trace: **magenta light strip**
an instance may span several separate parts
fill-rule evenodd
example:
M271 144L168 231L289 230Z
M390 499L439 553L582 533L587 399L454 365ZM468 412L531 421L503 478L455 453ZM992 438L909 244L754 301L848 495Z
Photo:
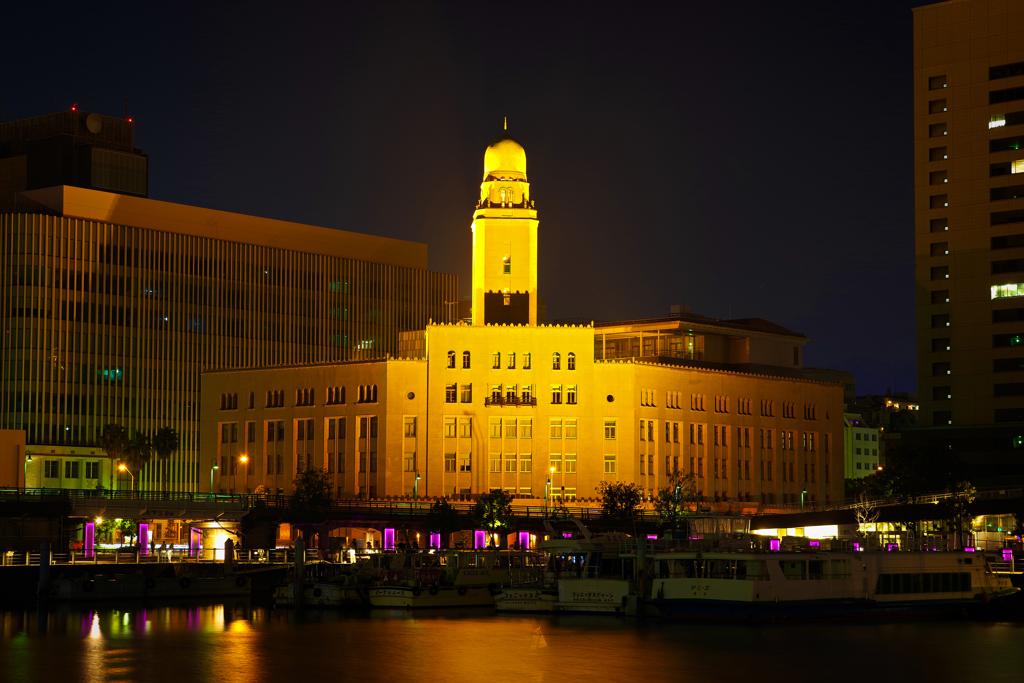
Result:
M430 547L440 549L441 545L441 534L437 533L430 533Z
M820 541L813 541L813 540L809 542L809 545L813 547L820 547Z
M975 548L973 547L967 547L963 549L966 552L975 552Z
M486 531L482 530L474 530L474 549L481 549L486 548L487 544L487 540Z
M190 557L198 557L201 547L202 537L202 533L201 529L192 527L190 536Z
M649 534L645 537L649 540L657 540L658 536L656 534L654 535Z
M770 549L773 551L780 551L781 543L780 539L770 539Z
M383 536L383 545L385 550L395 550L395 532L394 528L385 528Z
M1003 562L1013 562L1013 549L1002 549Z
M530 533L527 531L519 531L518 536L519 544L521 549L530 549Z
M86 522L84 530L84 553L86 558L93 558L95 547L95 522Z
M149 556L149 523L139 523L138 526L139 534L140 552L141 556Z

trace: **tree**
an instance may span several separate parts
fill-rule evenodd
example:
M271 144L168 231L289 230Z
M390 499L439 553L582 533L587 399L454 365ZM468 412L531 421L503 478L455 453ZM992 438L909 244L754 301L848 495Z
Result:
M512 495L502 490L494 490L486 494L482 494L478 499L473 512L473 517L476 524L488 532L489 537L496 533L510 533L515 528L511 503Z
M128 442L128 435L127 431L123 426L111 423L104 426L102 431L97 440L99 447L105 451L109 460L111 461L110 474L110 489L114 490L113 473L117 467L116 463L121 459L122 454L126 447Z
M123 451L127 466L141 485L142 481L141 475L143 467L151 460L153 453L153 447L147 434L135 430L133 435L128 441Z
M967 478L964 465L953 451L945 444L900 444L890 445L886 452L887 464L883 471L875 475L878 486L883 495L892 497L901 503L913 503L917 497L925 493L946 490Z
M862 525L875 523L880 515L880 511L876 505L872 502L866 493L863 491L858 494L853 510L854 516L858 523L858 528L856 532L859 538L865 536L859 527Z
M675 471L669 478L667 487L659 490L655 498L655 510L658 515L658 523L660 527L671 529L674 538L678 530L684 523L685 517L691 513L691 505L697 501L697 483L696 478L692 473L686 474L680 471Z
M295 523L324 521L331 508L332 502L331 490L332 478L325 469L312 467L301 470L293 480L293 492L291 497L290 516Z
M976 489L969 481L963 480L948 488L950 496L942 501L941 508L953 531L956 549L965 547L963 539L966 532L970 529L972 518L968 505L974 501L976 494Z
M115 530L121 532L121 541L122 545L132 545L125 542L129 539L137 538L138 532L138 525L136 521L132 519L122 518L116 519L106 519L98 526L98 531L106 536L111 543L114 540L112 535Z
M427 532L440 534L442 541L443 547L447 547L449 538L452 533L459 531L462 527L458 512L446 498L439 498L430 508L424 520L424 527Z
M601 496L602 520L613 530L628 530L634 522L636 511L643 500L643 490L639 485L632 483L602 481L596 489Z
M153 439L152 445L155 452L160 463L162 488L163 492L167 492L169 481L169 464L171 455L178 450L180 443L179 435L175 429L171 427L165 426L158 429Z

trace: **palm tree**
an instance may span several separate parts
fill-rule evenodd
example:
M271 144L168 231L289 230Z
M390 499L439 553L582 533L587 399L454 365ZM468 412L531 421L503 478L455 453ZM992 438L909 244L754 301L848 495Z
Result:
M174 428L165 426L160 428L156 433L152 445L161 464L162 476L163 492L166 493L169 479L169 461L171 456L179 447L179 436Z
M110 474L110 490L114 491L113 478L113 473L116 468L115 463L121 459L121 455L124 451L128 443L128 432L123 426L111 423L105 425L97 440L100 448L104 450L111 461Z
M141 469L151 460L153 453L153 448L149 436L136 430L124 450L128 466L139 478L139 482L141 485Z

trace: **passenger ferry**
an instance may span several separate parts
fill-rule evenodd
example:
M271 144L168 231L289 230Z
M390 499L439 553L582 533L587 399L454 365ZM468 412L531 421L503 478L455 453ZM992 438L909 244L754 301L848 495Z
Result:
M413 608L493 606L495 596L503 585L539 585L544 564L537 552L505 550L469 550L465 551L445 551L440 553L406 556L399 567L393 560L391 572L382 576L378 585L369 589L369 603L376 608Z
M690 550L657 553L653 558L652 577L647 602L661 616L686 619L761 620L863 618L957 614L973 607L983 607L1017 592L1008 578L994 573L984 553L899 551L887 552L704 552Z
M623 534L593 535L580 525L580 538L555 538L542 542L537 549L548 554L542 585L504 588L494 598L495 609L500 612L559 612L624 614L626 597L636 591L632 561L635 556L635 540Z

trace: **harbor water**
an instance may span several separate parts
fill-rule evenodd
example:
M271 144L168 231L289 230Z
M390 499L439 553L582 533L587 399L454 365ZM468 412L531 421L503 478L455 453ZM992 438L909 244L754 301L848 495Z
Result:
M155 681L237 683L340 680L393 681L447 680L582 681L729 681L749 678L764 683L814 678L831 681L898 680L963 681L1020 681L1024 667L1024 622L983 622L958 619L926 622L775 624L690 624L616 617L497 615L491 609L421 612L379 611L355 613L280 610L241 599L167 605L58 606L0 610L0 680L11 683L42 681Z

